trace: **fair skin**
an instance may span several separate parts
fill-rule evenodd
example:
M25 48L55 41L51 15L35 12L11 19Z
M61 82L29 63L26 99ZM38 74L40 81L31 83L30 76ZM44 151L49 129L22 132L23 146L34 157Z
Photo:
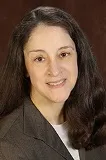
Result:
M52 124L59 124L64 122L63 114L62 113L62 109L65 102L69 96L76 83L78 75L77 56L75 45L73 41L70 37L68 33L62 28L57 26L48 26L43 24L39 24L32 32L29 39L24 48L25 65L26 65L27 72L27 76L29 76L31 83L31 90L30 95L31 99L35 105L46 119Z

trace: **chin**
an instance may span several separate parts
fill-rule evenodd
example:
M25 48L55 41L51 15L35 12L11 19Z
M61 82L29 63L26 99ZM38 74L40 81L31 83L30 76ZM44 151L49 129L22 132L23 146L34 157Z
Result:
M60 97L56 97L54 98L52 97L51 101L55 103L66 103L64 102L68 99L69 95L68 96Z

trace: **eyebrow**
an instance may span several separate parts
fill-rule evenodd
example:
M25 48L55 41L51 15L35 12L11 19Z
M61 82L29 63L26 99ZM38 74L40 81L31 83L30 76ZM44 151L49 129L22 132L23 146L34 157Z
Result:
M45 50L41 49L33 49L35 50L31 50L27 53L36 52L47 52ZM75 49L74 46L62 46L64 47L60 47L58 50L71 48L73 51Z

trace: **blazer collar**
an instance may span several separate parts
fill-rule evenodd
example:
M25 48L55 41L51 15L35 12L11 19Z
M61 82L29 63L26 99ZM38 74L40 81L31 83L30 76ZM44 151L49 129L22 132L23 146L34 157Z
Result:
M72 156L70 154L59 137L54 129L51 125L44 117L32 102L29 97L27 99L26 97L24 101L23 114L23 124L24 132L27 136L31 136L32 137L43 141L49 146L57 152L63 157L68 160L73 160ZM105 160L106 156L106 144L105 146L99 147L90 151L85 151L85 149L83 148L79 150L80 160L90 160L97 159ZM99 159L98 158L99 156Z
M24 109L23 115L24 119L23 118L24 126L24 133L27 134L27 135L32 137L43 141L53 149L66 159L68 160L70 160L68 159L73 160L72 156L70 154L59 137L54 129L51 125L44 117L40 112L35 106L30 99L31 98L26 98L24 101L24 105L23 109Z

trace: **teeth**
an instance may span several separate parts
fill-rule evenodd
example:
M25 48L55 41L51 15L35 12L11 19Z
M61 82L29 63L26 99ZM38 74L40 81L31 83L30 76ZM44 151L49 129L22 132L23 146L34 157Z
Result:
M53 82L55 83L51 82L47 84L51 85L55 86L60 84L64 82L64 80L62 80L58 82Z

